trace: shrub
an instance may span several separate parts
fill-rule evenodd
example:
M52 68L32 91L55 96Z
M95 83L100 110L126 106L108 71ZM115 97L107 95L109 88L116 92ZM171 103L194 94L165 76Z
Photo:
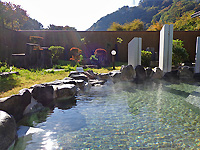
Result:
M52 46L48 49L51 50L52 54L52 60L53 64L57 64L59 59L60 59L61 55L63 55L64 51L64 47L58 46Z
M76 47L72 47L70 50L70 51L72 54L71 58L69 59L74 62L75 62L75 65L79 65L79 62L80 64L83 60L83 56L81 55L82 51L82 50Z
M151 57L152 53L149 51L142 50L141 53L141 64L146 67L149 66L150 66Z
M30 36L29 38L30 42L36 44L40 44L41 42L44 38L39 36Z
M184 46L183 41L182 41L178 39L177 40L173 40L172 56L172 64L176 66L180 65L181 63L188 60L189 55L186 50L183 46Z
M9 72L10 70L10 69L6 62L0 62L0 73L3 72Z

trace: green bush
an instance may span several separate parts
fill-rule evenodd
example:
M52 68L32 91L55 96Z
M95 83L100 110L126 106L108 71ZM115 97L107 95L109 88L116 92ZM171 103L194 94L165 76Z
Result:
M64 52L64 47L58 46L52 46L48 49L51 50L52 54L52 60L53 64L57 64L58 62L58 61L63 54Z
M189 55L184 47L183 41L182 41L178 39L177 40L173 40L172 56L172 63L174 66L178 66L179 65L183 62L188 60Z
M142 50L141 53L141 64L146 67L149 66L150 66L151 57L152 53L149 51Z
M0 62L0 73L5 72L9 72L10 70L10 69L7 63L5 62Z

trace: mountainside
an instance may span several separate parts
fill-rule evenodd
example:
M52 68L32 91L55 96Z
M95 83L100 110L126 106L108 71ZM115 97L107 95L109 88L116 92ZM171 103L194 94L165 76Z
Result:
M89 28L88 31L107 31L107 29L111 26L113 22L116 22L120 24L131 22L136 19L139 19L145 23L147 29L152 23L153 22L159 21L166 22L175 22L177 18L179 18L187 11L191 11L191 10L195 11L199 11L200 10L200 6L199 2L196 1L198 0L141 0L139 4L139 6L133 7L131 7L125 6L114 12L105 16L100 19Z

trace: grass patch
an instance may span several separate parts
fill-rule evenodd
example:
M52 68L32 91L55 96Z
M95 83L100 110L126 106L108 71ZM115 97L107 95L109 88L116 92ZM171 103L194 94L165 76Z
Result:
M56 72L47 72L43 70L29 71L31 70L23 69L17 69L14 71L18 71L19 73L19 75L11 75L11 76L7 78L1 77L0 80L0 97L5 97L13 94L17 94L19 91L20 90L24 88L30 88L32 85L44 83L53 81L57 79L62 79L69 75L69 72L62 71Z
M76 70L76 66L74 67L70 66L72 65L66 62L61 62L63 63L53 67L56 68L61 68L65 70L61 71L53 71L55 70L48 71L48 72L43 69L29 69L31 70L25 69L20 69L13 67L15 68L11 71L15 71L19 72L19 75L12 75L6 78L4 77L0 77L0 98L9 96L14 94L18 94L19 91L24 88L30 88L32 85L39 84L47 82L55 81L57 79L59 80L69 76L70 71ZM92 69L90 68L84 69L85 71L89 70L93 70L96 73L106 73L112 71L112 67L105 67L107 68L96 69ZM121 67L122 63L116 63L116 68L118 71Z

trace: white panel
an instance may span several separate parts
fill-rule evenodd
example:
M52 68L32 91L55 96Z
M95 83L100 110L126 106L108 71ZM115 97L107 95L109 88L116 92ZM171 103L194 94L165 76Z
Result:
M128 64L133 66L134 67L138 65L141 65L141 56L142 42L142 38L141 38L136 37L132 39L128 44Z
M196 46L196 51L195 64L195 73L200 73L200 37L197 37Z
M171 71L172 63L172 50L173 34L173 25L170 25L166 24L166 26L165 24L160 32L160 41L159 58L159 68L164 72L169 72Z

